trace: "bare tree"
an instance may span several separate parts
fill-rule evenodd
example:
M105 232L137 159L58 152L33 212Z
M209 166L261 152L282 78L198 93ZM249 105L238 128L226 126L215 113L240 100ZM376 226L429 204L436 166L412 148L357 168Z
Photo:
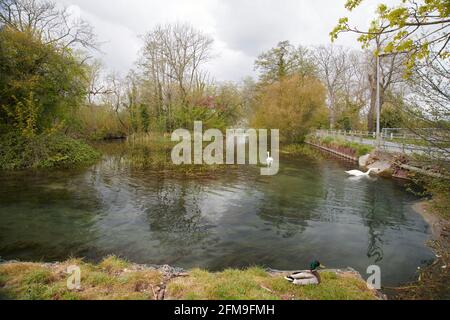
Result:
M106 79L106 94L102 95L104 105L110 106L111 110L115 113L119 122L123 128L128 132L129 128L124 122L121 117L121 113L123 109L127 107L126 98L127 100L126 84L124 79L120 78L117 73L111 73Z
M344 88L345 96L350 100L359 107L358 111L366 106L369 99L369 95L367 90L369 86L369 80L367 76L366 69L366 57L363 52L357 51L352 51L348 53L348 58L347 58L349 66L345 71L345 76Z
M70 14L66 8L59 8L53 1L43 0L0 0L0 26L5 26L21 32L29 32L41 39L44 43L58 45L63 48L74 47L92 48L96 47L96 39L91 25L82 19L76 19Z
M158 26L145 37L145 45L143 54L144 58L144 64L147 68L151 76L161 84L172 83L177 84L184 101L189 91L193 89L195 84L203 77L201 69L202 65L211 58L211 48L213 41L210 37L197 31L191 26L187 24L177 24L173 25Z
M319 67L319 74L327 89L328 102L328 106L330 110L330 127L333 129L336 123L336 118L338 113L336 100L338 94L344 87L346 82L350 80L346 77L351 66L349 64L347 52L345 52L343 48L330 45L331 46L321 46L316 49L313 54Z
M434 52L433 57L426 60L417 65L412 76L407 83L410 85L410 91L406 98L408 105L406 111L411 120L407 125L409 130L420 137L430 145L440 150L444 158L450 158L450 91L450 64L447 60L436 58L436 53Z
M327 90L327 102L330 113L330 127L333 128L338 124L354 128L360 125L359 116L362 109L368 105L368 91L369 87L367 73L367 64L366 57L362 51L352 51L342 47L330 45L331 46L320 46L313 51L314 60L317 64L320 78L324 84ZM345 124L341 123L350 117L354 118L352 123Z
M380 57L380 111L381 113L386 97L387 90L393 90L395 87L404 82L405 66L405 59L406 55L402 53L395 53ZM372 132L375 131L376 104L377 100L377 68L376 57L373 52L368 52L367 62L368 68L368 79L370 87L370 106L367 119L368 125L368 131Z
M105 78L102 72L102 66L101 62L97 60L90 64L88 70L89 68L88 78L89 76L89 86L88 91L87 100L90 105L94 104L98 98L104 95L111 93L110 90L105 82Z
M140 63L143 71L143 85L149 99L155 107L157 116L164 114L169 122L172 117L174 104L178 104L185 108L190 106L188 97L194 92L204 89L205 85L208 81L208 74L203 71L202 67L211 57L211 51L213 40L208 36L196 30L189 24L176 24L170 25L158 26L144 37L144 46ZM170 128L170 122L166 125Z

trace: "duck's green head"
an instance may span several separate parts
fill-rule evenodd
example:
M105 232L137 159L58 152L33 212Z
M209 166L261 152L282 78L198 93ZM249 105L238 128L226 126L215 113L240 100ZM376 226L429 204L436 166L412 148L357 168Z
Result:
M310 270L313 271L317 270L317 269L325 267L317 260L313 261L310 265Z

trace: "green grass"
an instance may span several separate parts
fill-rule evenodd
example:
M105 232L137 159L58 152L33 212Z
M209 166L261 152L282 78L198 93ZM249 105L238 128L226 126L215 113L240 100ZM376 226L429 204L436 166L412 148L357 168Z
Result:
M335 273L325 272L321 273L322 279L322 284L318 286L297 286L293 285L284 279L283 276L272 276L260 268L255 267L244 270L236 270L234 269L226 270L220 273L210 273L204 270L196 269L191 272L189 277L182 278L178 278L169 283L167 295L172 299L201 300L318 300L367 300L376 299L374 293L368 289L363 281L355 277L345 276L339 276Z
M129 263L114 257L108 257L97 265L86 263L80 260L71 260L63 263L50 266L44 266L40 264L26 263L13 263L0 265L0 299L26 300L146 300L155 299L152 287L156 287L162 280L162 274L155 270L125 270ZM72 291L67 288L67 280L69 276L66 272L67 268L72 265L78 265L81 270L81 289Z
M317 150L306 144L289 144L281 147L281 154L284 154L290 156L304 156L315 159L323 159L324 157L323 153Z
M339 149L344 148L348 150L348 152L352 152L355 156L360 157L370 153L375 149L373 146L366 145L347 141L343 139L329 136L330 137L320 138L314 136L308 137L308 141L328 147L334 149Z
M58 264L46 265L34 263L12 263L0 264L0 299L25 300L148 300L155 299L158 287L163 281L163 274L157 270L146 269L112 256L106 258L98 264L85 263L81 260L71 260ZM347 274L339 275L329 272L322 272L322 283L318 286L310 286L302 287L293 285L284 279L282 275L273 276L261 268L255 267L244 270L231 269L218 273L212 273L198 269L194 269L182 277L172 278L167 284L166 299L206 300L210 299L227 300L291 300L295 299L320 300L347 300L376 299L374 292L367 289L365 282L353 275ZM81 270L81 290L68 290L67 285L67 280L69 276L66 272L67 268L74 265L79 266Z

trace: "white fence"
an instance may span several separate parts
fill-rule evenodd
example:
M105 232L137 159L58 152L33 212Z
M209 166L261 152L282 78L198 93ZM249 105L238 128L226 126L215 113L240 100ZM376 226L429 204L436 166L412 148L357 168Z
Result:
M427 144L418 136L400 129L383 129L378 146L376 133L365 131L326 130L317 130L314 134L318 137L329 137L340 138L344 140L372 146L390 152L409 154L424 154L443 159L449 160L450 148L438 148Z

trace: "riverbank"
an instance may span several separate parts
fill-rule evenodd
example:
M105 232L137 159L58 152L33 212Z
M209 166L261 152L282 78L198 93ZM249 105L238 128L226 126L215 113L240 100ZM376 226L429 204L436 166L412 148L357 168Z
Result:
M370 290L362 278L354 270L326 270L321 272L322 282L319 286L295 286L285 280L283 272L272 272L256 267L243 270L230 269L222 272L214 273L198 269L187 271L178 268L138 265L113 257L108 257L98 264L87 263L80 260L70 260L60 263L41 263L5 262L0 264L0 299L49 300L194 300L361 300L379 300L381 296L374 290ZM71 266L78 266L80 270L80 288L72 290L67 289L67 280L70 275L66 270Z
M444 218L438 213L433 210L429 201L422 201L415 204L414 208L430 226L432 237L428 244L432 248L436 255L435 261L430 265L418 270L419 275L417 281L395 288L387 288L386 292L392 299L407 300L450 300L450 221Z
M442 191L445 187L440 189L428 187L438 184L430 179L438 180L442 177L433 171L428 171L412 166L404 165L412 161L404 156L374 151L366 156L361 156L358 161L360 166L366 169L373 168L377 168L381 170L381 176L400 179L406 179L411 181L411 185L415 184L423 183L423 188L427 191L431 189L432 200L423 200L415 204L413 209L421 215L430 228L432 239L428 242L428 246L434 251L436 258L431 265L418 270L419 275L417 281L395 288L390 287L383 290L390 298L403 300L418 299L434 300L439 299L450 299L450 220L448 214L448 196L446 196L446 191ZM331 150L324 150L335 157L354 157L357 153L357 149L353 148L343 150L336 144L317 142L309 143L320 150L324 145ZM421 176L417 177L418 174L426 174L428 181ZM412 168L416 170L410 171L404 168ZM432 192L437 189L439 192Z
M36 135L26 136L14 131L6 134L0 135L0 171L13 171L35 169L45 170L54 169L69 169L81 167L86 167L95 163L101 158L101 154L85 141L74 139L61 133L55 132L49 132Z

